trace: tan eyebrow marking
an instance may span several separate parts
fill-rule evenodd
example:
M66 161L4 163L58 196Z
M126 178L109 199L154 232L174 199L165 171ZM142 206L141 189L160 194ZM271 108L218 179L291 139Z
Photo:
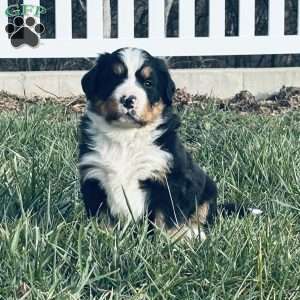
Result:
M144 79L148 79L151 75L153 71L151 67L150 66L146 66L144 67L143 67L141 71L141 75L142 75Z

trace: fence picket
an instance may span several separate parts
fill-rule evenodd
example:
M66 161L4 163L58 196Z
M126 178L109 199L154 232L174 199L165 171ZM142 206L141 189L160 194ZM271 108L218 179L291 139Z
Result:
M5 14L5 12L8 6L8 0L0 0L0 13L1 11L0 18L0 40L7 40L8 42L8 36L5 30L5 26L6 26L8 22L8 18ZM1 53L0 55L1 57Z
M23 0L23 4L26 5L30 6L28 5L30 5L34 7L36 7L40 5L40 0ZM31 15L34 15L35 13L35 9L34 11L30 8L28 8L27 13ZM39 17L37 16L36 16L34 17Z
M125 0L119 0L118 3L118 37L121 38L134 38L134 0L129 0L123 1Z
M103 37L103 1L101 0L87 0L87 38L90 39L99 39Z
M272 36L280 36L284 35L284 31L285 13L285 0L269 0L269 35Z
M209 5L209 36L214 38L215 37L221 37L225 36L225 0L210 0Z
M239 36L249 37L253 37L255 34L255 0L239 0Z
M30 5L34 7L34 8L31 9L30 7L28 10L28 12L30 16L34 16L35 20L36 20L36 24L40 23L40 16L39 11L35 11L35 8L40 5L40 0L23 0L23 4L26 5Z
M149 0L149 37L161 38L165 37L165 15L164 17L165 9L165 0L158 0L154 1Z
M298 29L297 32L299 36L300 34L300 0L298 0L298 18L297 29Z
M244 55L300 53L300 44L299 40L300 30L300 4L298 8L299 13L298 22L298 35L284 35L285 0L270 0L269 17L269 36L254 36L255 26L254 22L255 8L255 0L240 0L240 36L232 37L225 37L225 0L210 0L210 10L209 27L210 33L208 37L194 37L195 21L195 0L180 0L179 17L179 24L180 34L179 38L165 38L164 0L149 0L149 38L134 38L134 0L119 0L118 14L119 34L119 39L103 38L103 0L87 0L87 20L88 34L87 39L72 39L72 0L55 0L56 39L43 39L38 48L32 48L25 45L22 50L13 48L4 29L7 22L7 18L4 13L0 15L0 37L1 41L0 58L27 58L34 57L38 58L53 57L96 57L99 52L110 51L127 46L143 48L155 55L161 56L224 55ZM8 4L8 0L0 0L0 11L4 12ZM39 4L40 0L23 0L27 4ZM95 39L103 39L100 43Z
M183 38L191 38L195 37L195 0L180 0L179 5L179 36Z
M55 25L56 39L59 40L67 40L72 39L72 0L56 0L55 3Z

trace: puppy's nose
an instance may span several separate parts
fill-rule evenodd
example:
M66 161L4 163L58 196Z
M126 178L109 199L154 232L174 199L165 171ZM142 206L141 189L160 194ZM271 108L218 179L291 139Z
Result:
M134 104L134 102L136 99L136 97L132 95L128 96L129 97L125 96L124 95L121 99L121 102L125 108L130 109L132 109Z

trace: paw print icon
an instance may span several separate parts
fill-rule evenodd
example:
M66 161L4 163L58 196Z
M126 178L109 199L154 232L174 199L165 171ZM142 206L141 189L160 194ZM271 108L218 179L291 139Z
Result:
M40 23L37 24L34 18L32 17L25 18L20 16L14 17L13 23L7 24L5 28L6 32L10 35L10 39L12 46L16 48L20 46L25 44L32 47L36 47L39 43L39 34L44 33L45 29L44 25Z

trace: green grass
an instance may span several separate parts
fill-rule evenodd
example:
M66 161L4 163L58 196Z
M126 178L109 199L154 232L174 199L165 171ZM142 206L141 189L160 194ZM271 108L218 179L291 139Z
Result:
M173 242L159 232L152 241L147 237L145 226L139 226L137 235L133 227L111 232L106 229L104 223L98 220L87 221L80 198L77 171L77 116L64 113L60 106L29 106L24 113L0 113L0 299L177 299L300 299L300 122L300 113L296 112L276 117L251 115L243 116L228 112L219 112L209 107L205 111L190 107L181 112L183 122L181 136L194 157L218 182L220 196L219 201L231 201L244 202L264 210L264 215L258 218L250 217L240 220L235 218L221 219L215 225L206 241Z

